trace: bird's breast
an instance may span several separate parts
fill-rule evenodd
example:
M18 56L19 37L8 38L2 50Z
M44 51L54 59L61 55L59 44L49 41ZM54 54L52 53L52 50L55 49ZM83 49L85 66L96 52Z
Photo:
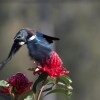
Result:
M31 58L36 60L38 63L45 62L46 59L50 58L50 54L52 50L50 49L52 48L50 48L46 45L39 43L36 41L31 41L27 43L27 44L29 50L29 54Z

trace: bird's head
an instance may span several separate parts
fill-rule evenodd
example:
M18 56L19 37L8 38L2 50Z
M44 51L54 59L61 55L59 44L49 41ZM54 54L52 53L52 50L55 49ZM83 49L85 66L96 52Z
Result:
M34 37L35 32L32 30L28 28L24 28L20 30L19 30L14 38L14 41L12 47L8 56L6 60L3 61L0 65L0 67L5 65L10 59L11 61L12 56L25 44L26 44L29 39L31 39L31 37Z
M14 38L14 42L12 46L11 50L8 57L10 57L17 52L20 48L21 47L28 42L29 39L32 39L30 38L35 36L35 31L32 30L28 28L24 28L20 30L19 30Z
M21 46L27 43L28 40L33 36L34 36L35 33L36 32L28 28L24 28L22 29L18 32L14 38L14 42L15 42L19 45Z

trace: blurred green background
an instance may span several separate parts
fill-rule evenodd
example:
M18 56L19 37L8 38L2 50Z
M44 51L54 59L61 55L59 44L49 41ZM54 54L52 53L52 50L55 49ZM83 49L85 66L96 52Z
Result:
M53 35L61 38L61 40L53 45L55 49L62 59L64 63L64 65L70 72L70 76L73 81L72 85L74 89L73 94L70 100L100 100L100 2L93 1L91 2L87 0L73 1L75 0L67 1L49 1L44 2L44 0L35 0L12 1L14 0L4 1L2 0L0 3L0 61L3 61L7 56L10 50L11 46L13 42L13 38L15 35L21 28L26 27L43 32L44 34ZM29 59L28 52L26 46L23 46L19 51L0 73L0 79L5 79L16 72L20 71L26 74L30 79L31 80L33 80L33 74L31 73L27 70L28 68L33 66L33 61ZM45 98L40 100L67 100L67 98L63 95L50 95Z

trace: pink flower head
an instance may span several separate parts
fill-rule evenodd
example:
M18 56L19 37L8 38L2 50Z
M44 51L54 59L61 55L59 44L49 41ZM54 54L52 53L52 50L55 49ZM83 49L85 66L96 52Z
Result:
M14 92L15 93L21 94L26 92L26 91L30 90L30 88L32 84L32 82L29 82L29 81L24 74L20 73L18 73L12 76L8 79L8 83L13 86Z
M39 74L44 73L42 72L47 72L50 77L55 77L67 74L70 72L68 71L63 67L62 66L62 61L56 52L52 51L51 54L51 55L50 59L47 59L45 64L42 65L44 66L38 65L34 70L34 74L38 73Z

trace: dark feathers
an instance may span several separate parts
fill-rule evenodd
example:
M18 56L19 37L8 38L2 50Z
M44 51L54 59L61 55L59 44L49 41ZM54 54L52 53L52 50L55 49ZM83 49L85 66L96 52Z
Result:
M45 43L47 41L49 43L53 43L54 40L61 40L59 38L46 35L40 32L36 32L36 37L37 35L38 39L44 41L45 38Z
M54 40L61 40L59 38L53 37L46 35L43 34L43 36L49 43L53 43Z

